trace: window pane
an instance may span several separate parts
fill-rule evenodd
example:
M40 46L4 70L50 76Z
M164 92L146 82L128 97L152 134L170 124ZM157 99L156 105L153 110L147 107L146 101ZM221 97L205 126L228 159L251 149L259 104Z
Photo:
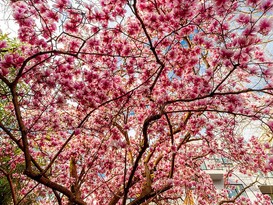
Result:
M236 197L243 189L244 188L242 184L231 184L225 187L228 189L228 194L230 199L231 198ZM241 196L243 196L247 197L247 196L246 192L243 192Z

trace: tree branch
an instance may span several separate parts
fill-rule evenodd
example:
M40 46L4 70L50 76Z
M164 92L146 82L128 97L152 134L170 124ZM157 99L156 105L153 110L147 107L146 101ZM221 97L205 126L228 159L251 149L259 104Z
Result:
M234 198L230 200L226 200L219 202L219 204L217 205L221 205L225 203L235 203L235 202L246 190L247 189L254 185L257 181L257 178L256 180L241 190Z
M146 119L144 122L142 132L143 130L143 145L141 146L141 150L140 150L138 155L136 159L133 167L129 177L127 185L124 190L124 194L123 203L121 204L125 205L130 186L132 182L133 178L139 164L139 162L142 157L142 156L146 150L149 146L148 141L148 128L151 122L155 121L161 118L162 114L155 114L157 115L153 115L147 118Z
M14 205L17 205L17 198L15 193L15 189L12 181L11 175L12 174L5 171L5 170L0 167L0 171L5 175L8 181L11 191L12 198Z
M146 195L142 196L139 197L135 199L135 200L128 204L129 205L139 205L151 198L170 189L172 188L172 185L167 185L158 190L152 192Z
M138 12L137 5L136 7L137 0L134 0L133 4L134 12L134 13L136 17L139 21L144 32L148 40L150 47L150 48L152 52L155 57L156 61L160 66L159 67L159 71L155 78L155 79L150 87L150 92L152 93L153 88L154 88L156 83L160 76L165 66L163 62L160 60L158 56L155 48L152 42L150 35L149 35L144 22L140 16Z

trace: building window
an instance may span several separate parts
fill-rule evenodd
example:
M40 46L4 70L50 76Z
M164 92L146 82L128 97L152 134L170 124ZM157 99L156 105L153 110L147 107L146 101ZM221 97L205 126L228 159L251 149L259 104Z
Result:
M222 158L222 162L224 166L227 166L232 165L232 161L230 159L223 157Z
M241 184L230 184L225 187L228 189L228 194L229 198L233 198L237 196L244 188L245 187ZM247 196L246 192L243 192L241 196L243 196L247 197Z
M207 170L207 167L204 161L201 165L201 170Z
M265 177L269 178L273 178L273 172L268 172L266 176Z
M201 165L201 169L204 170L223 170L222 164L220 159L218 158L209 158L211 159L206 159Z

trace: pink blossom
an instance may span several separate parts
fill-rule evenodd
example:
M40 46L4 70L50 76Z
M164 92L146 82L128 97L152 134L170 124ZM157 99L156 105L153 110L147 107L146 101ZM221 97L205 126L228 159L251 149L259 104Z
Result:
M75 129L74 133L75 135L79 135L81 132L82 131L78 128L76 129Z
M5 67L2 67L0 71L0 74L4 76L7 76L9 72L9 69ZM0 65L1 65L1 64L0 63Z
M231 58L233 56L234 52L231 50L223 48L222 50L221 48L221 54L223 58Z
M273 128L273 121L269 121L267 124L272 130Z
M261 4L261 9L266 10L270 9L273 5L272 3L273 3L271 0L264 0Z
M247 0L247 3L252 6L254 6L254 5L259 3L261 0Z
M270 148L270 144L267 142L268 143L264 143L266 144L264 145L266 149L269 149Z
M57 0L55 5L54 6L59 9L62 10L67 6L70 4L69 0Z
M225 4L227 0L215 0L216 6L220 7L221 6Z
M6 48L7 46L7 45L6 41L0 41L0 49Z
M245 14L240 14L236 20L237 22L242 24L245 25L243 24L248 24L250 20L250 16Z
M267 18L263 18L260 22L258 26L259 28L259 32L263 35L268 35L268 34L271 30L272 26L272 22L268 19Z

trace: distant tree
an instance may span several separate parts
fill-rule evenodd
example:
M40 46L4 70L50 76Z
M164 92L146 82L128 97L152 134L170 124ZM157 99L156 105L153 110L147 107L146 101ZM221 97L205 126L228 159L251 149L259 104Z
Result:
M243 137L238 130L245 119L258 121L272 131L272 92L273 62L265 46L270 45L272 24L269 16L272 11L273 3L269 0L178 0L119 0L81 1L58 0L54 1L40 0L26 0L10 3L14 19L19 26L18 35L19 44L13 49L9 48L7 38L0 41L1 60L0 65L0 132L1 156L8 156L11 164L7 171L10 173L23 163L24 173L15 176L20 183L19 197L32 195L38 204L128 204L132 205L149 203L168 204L181 200L194 201L199 204L250 204L245 197L228 198L227 190L217 191L209 175L201 169L201 164L211 156L222 156L236 162L236 168L244 174L265 173L273 170L273 161L266 155L273 150L259 141L257 135ZM268 197L258 196L256 204L270 204ZM227 181L232 174L232 170L225 176ZM184 196L189 192L192 198Z
M20 178L18 176L22 175L25 168L23 158L20 163L20 160L22 153L21 149L15 146L14 142L6 138L3 134L0 137L1 146L0 151L0 204L15 204L19 203L24 202L24 204L34 204L31 198L33 196L30 193L22 196L19 194L21 189L24 184L20 182ZM9 92L8 88L4 82L0 81L1 92L0 111L0 116L1 120L4 119L5 125L12 129L15 121L16 123L16 119L6 108L10 105L9 98L6 94ZM7 34L0 33L0 39L2 47L0 55L2 59L11 54L17 55L19 54L18 47L20 47L20 43L15 39L9 38ZM15 72L14 68L9 67L10 77L15 77ZM17 87L21 89L25 86L21 83L19 83Z

